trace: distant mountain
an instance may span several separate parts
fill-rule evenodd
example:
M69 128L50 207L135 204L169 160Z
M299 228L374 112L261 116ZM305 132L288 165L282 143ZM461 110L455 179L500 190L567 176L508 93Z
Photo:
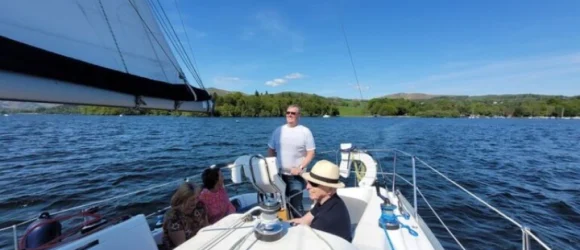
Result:
M214 93L217 93L218 96L226 95L227 94L232 93L232 91L225 90L211 87L206 89L207 91L210 95Z
M59 104L35 103L33 102L25 102L5 101L0 101L0 109L11 110L35 110L39 108L49 108L61 105Z
M431 99L436 97L440 97L442 95L433 95L421 93L394 93L396 94L392 94L384 96L384 98L399 99L418 100L422 100Z

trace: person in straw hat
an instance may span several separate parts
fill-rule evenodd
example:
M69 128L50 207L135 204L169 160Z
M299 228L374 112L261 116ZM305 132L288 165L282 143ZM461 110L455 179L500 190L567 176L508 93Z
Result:
M300 224L309 226L315 229L339 236L350 242L352 240L351 229L351 224L349 214L346 206L344 202L337 194L337 189L345 186L343 182L339 181L339 167L331 162L326 160L319 160L312 168L312 170L301 175L307 182L307 189L311 198L315 203L314 207L307 214L300 218L289 221L295 225Z

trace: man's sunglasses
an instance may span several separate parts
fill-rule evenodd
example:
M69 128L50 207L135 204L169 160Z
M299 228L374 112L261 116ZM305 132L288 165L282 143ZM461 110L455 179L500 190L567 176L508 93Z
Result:
M295 115L298 113L296 112L287 111L286 114L287 115L292 114L290 115Z

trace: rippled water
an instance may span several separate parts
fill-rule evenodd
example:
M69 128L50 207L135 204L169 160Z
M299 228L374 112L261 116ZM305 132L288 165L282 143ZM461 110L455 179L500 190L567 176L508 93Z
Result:
M202 168L215 163L232 161L239 155L253 153L265 154L268 137L274 128L284 122L282 118L218 118L61 116L55 115L14 115L0 119L0 227L5 227L37 216L40 211L54 211L198 174ZM311 128L319 151L336 150L341 142L351 142L361 148L378 148L393 147L415 154L517 221L527 226L554 249L575 249L580 243L580 164L580 121L570 120L483 119L345 118L304 118L302 123ZM431 204L467 249L521 249L521 231L423 166L417 165L417 183ZM108 203L101 212L116 215L122 214L149 213L168 205L171 193L176 185L169 185L151 192L135 195ZM446 248L453 249L458 247L423 202L419 200L419 211ZM397 157L397 171L405 177L410 177L410 158ZM393 154L375 152L386 172L392 170ZM11 243L11 236L9 232L0 232L0 247L7 248ZM397 185L412 203L412 190L400 180ZM228 191L232 194L246 191L248 187L240 187ZM318 154L317 159L326 158L334 160L334 154Z

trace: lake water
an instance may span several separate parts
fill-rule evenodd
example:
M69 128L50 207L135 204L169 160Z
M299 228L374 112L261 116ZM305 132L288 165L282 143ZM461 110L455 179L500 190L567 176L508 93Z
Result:
M266 142L274 128L284 122L283 118L199 118L177 117L124 117L37 115L11 115L0 119L0 229L35 217L43 210L55 211L195 175L210 164L233 161L242 154L266 154ZM517 221L528 226L553 249L574 249L580 244L580 131L580 121L576 120L371 118L303 118L301 122L313 131L318 152L337 150L340 143L350 142L362 149L397 148L416 155ZM418 166L417 183L431 204L467 249L521 249L521 231L425 167ZM148 214L168 205L175 184L149 192L110 202L103 207L102 213L114 215L143 213ZM425 203L419 200L419 211L446 248L456 249L454 242L430 211ZM386 171L392 171L392 153L375 153ZM397 169L407 178L410 172L410 158L397 158ZM0 249L11 245L11 230L0 233ZM408 200L412 202L412 193L408 186L399 181L399 187ZM248 190L248 186L229 188L230 195ZM334 161L336 155L318 153L317 159L327 158Z

